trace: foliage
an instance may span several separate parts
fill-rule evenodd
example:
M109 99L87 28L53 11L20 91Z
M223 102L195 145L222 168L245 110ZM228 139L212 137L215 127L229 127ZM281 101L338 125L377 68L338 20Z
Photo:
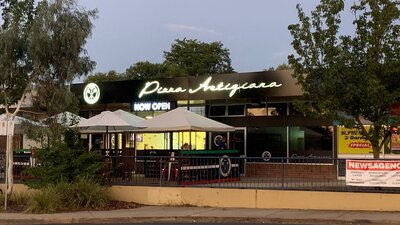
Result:
M45 188L43 188L34 193L33 194L29 202L28 203L26 211L28 213L35 213L40 214L38 213L44 214L53 213L62 208L62 203L60 193L55 190L54 186L49 186Z
M321 0L320 4L311 12L311 17L306 16L301 7L297 4L299 23L290 25L289 29L293 38L292 44L297 54L288 56L289 62L295 71L295 76L305 92L305 101L302 105L303 111L310 112L314 115L332 118L349 127L356 126L366 140L370 141L374 150L374 158L379 158L379 151L390 134L390 125L396 125L399 121L394 118L390 118L390 109L392 104L400 101L400 40L399 36L400 28L399 21L400 17L399 2L392 0L360 0L355 2L351 9L354 14L353 24L355 29L354 35L339 35L341 20L340 14L346 5L344 0ZM373 123L368 132L364 126L363 118Z
M185 39L181 40L177 39L171 46L170 52L164 52L164 56L165 60L161 63L152 63L148 61L141 61L135 63L126 69L125 73L119 74L114 71L110 71L109 73L97 73L93 75L89 75L85 80L86 83L93 82L123 80L136 79L140 80L145 79L153 79L186 76L213 75L214 74L233 73L234 69L232 68L229 50L223 47L221 42L204 43L194 39Z
M229 73L235 72L234 71L231 65L230 53L228 49L224 48L221 42L204 43L195 39L186 39L181 40L178 39L173 43L169 52L164 52L165 62L176 65L180 68L185 71L188 76L194 76L207 75Z
M13 208L17 207L23 209L28 203L31 196L30 195L23 192L19 193L14 193L10 195L7 202L7 206L13 207ZM3 203L5 202L5 197L3 192L1 190L0 193L0 202ZM0 212L3 211L4 211L4 204L0 204Z
M75 208L82 208L87 209L100 208L106 206L111 200L111 196L107 188L101 185L96 181L90 178L86 177L81 177L70 186L69 195L67 196L72 203L71 205Z
M95 83L105 81L112 81L123 80L126 78L122 75L124 74L120 74L114 70L110 70L108 73L104 73L98 72L94 74L87 76L85 80L83 81L86 83L91 83L91 82Z
M271 71L282 70L286 70L293 69L290 65L283 63L285 64L281 64L276 67L277 68L271 67L270 66L267 70L266 68L266 71Z
M31 213L53 213L63 209L91 209L104 207L112 200L108 188L101 185L97 181L87 177L80 177L74 181L70 183L62 181L55 184L48 185L33 193L32 197L28 204L26 212Z
M3 8L0 32L0 69L1 73L0 80L1 93L0 98L0 104L4 106L6 113L11 114L11 118L17 115L24 100L31 93L34 109L50 116L64 111L77 102L68 91L67 85L76 77L87 73L93 69L94 62L90 60L84 47L93 27L92 20L96 18L96 10L87 11L77 6L75 0L59 0L45 1L23 0L19 1L11 0L4 0L0 2ZM8 166L7 171L7 180L8 186L7 193L11 195L13 184L13 175L12 166ZM7 155L10 165L13 165L12 137L8 137L9 144L7 150Z
M185 75L185 71L180 68L176 65L174 64L170 64L165 62L160 64L158 63L151 63L147 61L143 62L138 62L128 68L125 73L125 78L128 79L134 79L138 80L145 79L153 79L173 77L181 76Z
M55 184L59 182L71 182L79 177L84 176L102 181L101 173L103 166L101 154L98 152L86 152L78 141L77 134L70 131L68 131L64 140L53 141L48 147L37 150L36 157L40 165L36 167L29 168L26 172L34 178L25 181L25 184L33 188L40 188L51 184Z
M94 64L86 54L86 50L82 47L86 44L86 40L91 34L92 24L91 20L96 17L96 10L88 11L80 9L73 0L39 1L35 9L33 0L26 0L22 1L6 1L6 8L3 12L3 23L0 32L0 68L2 72L0 83L4 88L0 100L6 107L17 102L22 97L36 89L34 101L42 109L52 115L54 111L62 113L63 109L52 109L68 106L71 101L68 93L66 84L72 81L77 76L88 73L93 68Z
M27 88L31 69L32 68L28 58L29 43L27 41L30 35L31 22L34 15L34 0L26 0L22 1L1 1L3 8L0 32L0 69L2 73L0 77L0 86L4 88L0 97L0 102L8 109L9 104L14 104L19 100Z

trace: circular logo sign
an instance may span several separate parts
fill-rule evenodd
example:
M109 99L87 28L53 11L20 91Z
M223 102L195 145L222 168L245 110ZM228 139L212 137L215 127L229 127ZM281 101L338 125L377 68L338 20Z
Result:
M100 96L100 89L97 84L93 83L88 83L84 89L83 93L85 102L89 104L94 104L99 100Z
M230 174L232 168L232 164L230 159L229 156L225 155L220 159L219 166L219 168L221 176L226 177Z
M270 161L270 160L272 156L270 152L268 151L264 151L261 156L264 161Z

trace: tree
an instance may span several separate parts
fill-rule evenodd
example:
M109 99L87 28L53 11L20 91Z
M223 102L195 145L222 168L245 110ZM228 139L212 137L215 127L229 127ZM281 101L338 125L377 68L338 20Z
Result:
M35 104L40 105L44 111L50 114L62 110L62 106L66 106L65 102L67 86L73 79L92 70L94 64L87 55L84 47L87 38L91 35L92 21L96 16L96 10L88 11L78 7L74 0L39 1L36 6L33 0L3 0L0 4L4 7L2 15L3 21L0 31L0 68L2 72L0 78L1 95L0 100L5 107L6 113L10 115L12 121L20 110L23 101L29 93L37 89L38 95L34 98ZM8 135L7 153L7 194L11 194L13 185L13 169L12 135ZM10 106L17 104L15 110Z
M92 75L87 76L84 82L87 83L88 83L95 82L93 83L104 81L113 81L124 80L125 78L123 74L120 74L114 70L111 70L107 73L98 72Z
M128 79L136 79L140 80L145 79L152 79L165 78L181 76L185 75L185 72L180 68L177 65L164 62L165 63L151 63L147 61L143 61L145 62L138 62L128 68L125 73L125 78Z
M342 21L340 15L345 6L343 0L321 0L320 4L311 12L311 17L306 16L300 5L297 5L299 24L288 25L290 32L293 37L292 45L296 53L289 56L289 63L294 69L294 74L304 91L305 100L302 109L315 115L332 118L339 121L347 127L357 127L365 139L370 141L373 149L373 155L375 159L379 158L379 151L390 136L390 125L394 126L399 123L398 118L389 117L392 104L400 101L400 26L398 22L400 18L399 2L392 0L358 0L351 8L355 18L353 22L355 30L354 35L340 35L339 32ZM372 124L370 129L365 128L364 119L369 120Z
M195 40L187 39L177 40L172 44L170 52L164 52L164 62L160 63L152 63L148 61L143 61L137 62L127 68L124 74L119 74L114 71L113 70L107 73L98 73L88 76L85 80L86 83L90 82L94 82L137 79L137 80L166 78L175 77L196 75L194 76L228 73L233 73L234 71L231 65L230 53L228 49L224 48L221 42L206 43Z
M275 68L273 67L269 67L268 69L265 70L267 71L271 71L282 70L286 70L293 69L291 66L285 63L279 65Z
M186 39L180 40L178 39L173 43L169 52L164 52L165 62L171 64L176 64L180 68L185 71L187 76L194 76L207 75L229 73L233 73L234 71L231 65L230 53L228 49L224 48L222 42L217 42L207 43L201 42L195 39L194 40L184 38Z

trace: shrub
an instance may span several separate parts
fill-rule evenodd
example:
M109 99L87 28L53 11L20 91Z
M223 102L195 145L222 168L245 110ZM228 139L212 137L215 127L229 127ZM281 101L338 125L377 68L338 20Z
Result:
M71 185L71 189L69 195L72 199L68 201L72 200L73 204L72 204L75 208L79 208L90 209L104 207L110 202L111 198L108 188L101 185L97 182L91 178L85 177L81 177L75 182Z
M74 181L78 177L84 176L102 180L101 173L103 166L102 158L100 154L96 152L86 152L82 149L76 149L70 148L67 144L59 142L61 143L55 143L50 147L38 150L37 154L37 158L40 163L40 166L28 168L27 173L35 178L33 179L25 180L24 183L31 188L40 188L62 182L66 182L69 183Z
M51 186L56 193L58 193L58 194L60 198L60 206L61 208L70 209L74 208L73 203L73 198L71 195L71 187L72 185L73 184L62 181L52 186Z
M93 179L86 177L78 178L74 183L61 182L55 185L50 185L44 188L42 188L36 193L32 195L32 198L28 205L26 212L31 213L53 213L62 209L76 210L77 209L91 209L105 207L111 200L110 194L108 188L103 186Z
M50 187L43 188L33 194L27 206L26 212L31 213L53 213L62 208L61 196L60 195L53 186L48 186Z
M26 193L13 193L12 195L8 197L7 201L7 205L8 207L12 207L14 209L20 209L22 210L27 204L30 198L30 195ZM0 189L0 211L4 211L4 204L5 198L4 194Z

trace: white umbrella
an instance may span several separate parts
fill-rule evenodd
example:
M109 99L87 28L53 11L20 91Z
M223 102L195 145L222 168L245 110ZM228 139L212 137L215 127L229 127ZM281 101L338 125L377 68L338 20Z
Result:
M31 120L23 117L18 116L14 116L14 119L12 120L14 123L15 127L15 131L18 133L22 133L22 124L24 123L28 123L34 125L41 126L42 124L38 122L34 121ZM11 120L11 114L10 114L5 113L0 115L0 122L12 121ZM5 127L3 126L1 126L0 129L5 129ZM3 131L0 133L4 133Z
M13 121L14 121L15 124L21 124L25 122L31 123L39 125L41 124L35 121L30 120L23 117L17 116L15 116ZM11 114L4 113L0 115L0 121L7 121L11 120Z
M184 108L178 108L159 115L149 120L145 120L142 124L146 127L139 132L163 132L184 131L189 131L190 136L192 131L215 132L224 132L235 131L234 127L230 126L208 118L192 112ZM170 178L171 166L171 160L168 163L168 181ZM170 150L173 150L172 143L172 133L170 136ZM191 136L189 137L190 143L188 147L190 150L191 142ZM173 152L171 152L171 157L173 160Z
M134 131L143 127L137 124L140 122L136 122L137 118L133 115L130 116L125 113L121 112L117 112L117 113L109 111L103 111L103 112L86 120L80 122L75 126L79 128L80 133L85 133L89 134L98 133L104 133L107 135L105 136L106 140L105 143L108 143L108 133L112 133L130 131ZM91 135L89 135L89 149L91 149L90 143Z
M140 125L147 127L139 131L143 132L157 132L180 131L194 131L217 132L224 132L235 131L234 127L230 126L208 118L195 113L189 111L183 108L177 108L157 116L149 120L143 121Z
M114 132L133 131L139 129L143 127L130 121L125 120L124 117L110 111L103 111L103 112L86 120L80 122L76 125L80 130L81 133L101 133Z
M113 112L113 113L117 115L124 120L129 123L135 126L139 127L139 125L138 124L143 121L145 121L145 119L141 117L134 115L133 114L123 110L120 109Z

